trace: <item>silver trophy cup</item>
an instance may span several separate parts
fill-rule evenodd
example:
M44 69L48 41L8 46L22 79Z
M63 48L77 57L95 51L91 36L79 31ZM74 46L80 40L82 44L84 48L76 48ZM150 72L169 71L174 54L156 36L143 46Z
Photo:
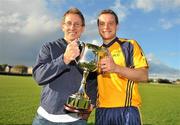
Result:
M65 109L72 112L82 112L80 111L86 112L90 112L92 107L91 106L91 101L87 95L85 91L86 80L89 73L89 72L93 72L97 70L98 66L99 55L98 57L99 52L102 52L102 48L98 46L92 44L86 43L82 43L81 46L82 48L81 53L79 59L75 62L77 63L79 67L83 69L83 78L81 82L81 85L77 93L73 94L68 98L66 103L65 105Z

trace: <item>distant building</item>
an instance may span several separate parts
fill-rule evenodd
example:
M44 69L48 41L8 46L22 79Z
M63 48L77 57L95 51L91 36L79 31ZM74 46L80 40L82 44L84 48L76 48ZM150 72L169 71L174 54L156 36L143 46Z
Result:
M8 65L5 67L5 72L10 73L8 72L12 72L11 71L12 66Z
M158 79L166 79L170 81L171 82L176 81L179 77L180 79L180 74L170 74L166 73L168 74L149 74L149 79L154 79L154 82L158 81Z
M12 67L10 72L12 73L21 74L27 74L28 67L27 67L23 65L17 65Z
M180 79L177 79L175 82L176 84L180 84Z
M28 67L27 74L31 74L32 76L32 67Z

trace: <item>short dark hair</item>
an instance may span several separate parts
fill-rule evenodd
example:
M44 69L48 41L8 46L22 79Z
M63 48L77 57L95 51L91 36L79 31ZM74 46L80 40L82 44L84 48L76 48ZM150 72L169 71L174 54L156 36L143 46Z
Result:
M113 10L109 9L104 9L106 10L102 10L98 16L97 24L99 25L99 17L103 14L112 14L115 18L116 25L117 24L119 24L118 17L117 15Z
M82 13L81 12L78 8L70 8L69 10L64 13L62 20L64 22L66 15L71 14L75 14L79 15L80 19L81 17L82 22L82 26L85 26L85 19Z

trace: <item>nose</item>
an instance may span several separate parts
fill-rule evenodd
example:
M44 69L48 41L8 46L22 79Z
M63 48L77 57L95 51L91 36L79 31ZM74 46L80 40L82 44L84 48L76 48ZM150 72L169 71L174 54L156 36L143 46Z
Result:
M104 28L107 29L109 28L109 24L107 23L108 24L104 24Z

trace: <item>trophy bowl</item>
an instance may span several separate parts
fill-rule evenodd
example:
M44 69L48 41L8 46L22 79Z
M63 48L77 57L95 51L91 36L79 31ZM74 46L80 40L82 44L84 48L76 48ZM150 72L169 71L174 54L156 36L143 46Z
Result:
M78 63L79 67L83 69L83 70L87 70L91 72L93 72L97 70L98 62L98 52L101 48L98 46L92 44L86 43L87 44L83 43L82 42L83 46L82 44L82 50L80 56L80 57L77 63Z
M89 73L89 72L93 72L97 70L98 64L98 52L101 48L98 46L92 44L86 43L82 43L81 47L82 47L81 53L79 59L75 61L82 70L83 68L83 78L81 82L81 85L77 93L73 94L68 98L66 103L65 105L65 109L72 112L90 112L92 110L91 101L87 95L85 91L86 80Z

